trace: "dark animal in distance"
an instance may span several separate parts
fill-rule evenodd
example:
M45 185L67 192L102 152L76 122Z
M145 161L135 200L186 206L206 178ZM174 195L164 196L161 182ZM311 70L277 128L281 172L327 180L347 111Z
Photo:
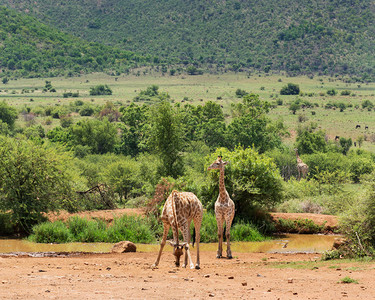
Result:
M360 125L356 125L356 129L357 129L361 127Z

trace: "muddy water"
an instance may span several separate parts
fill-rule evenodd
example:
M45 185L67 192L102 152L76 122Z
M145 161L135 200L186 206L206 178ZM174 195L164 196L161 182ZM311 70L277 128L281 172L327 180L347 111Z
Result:
M272 240L261 242L235 242L231 243L233 252L252 253L250 252L276 252L280 253L287 252L305 252L320 253L332 248L334 240L337 236L329 235L307 235L289 234ZM114 244L110 243L77 243L55 244L47 244L33 243L25 240L11 239L0 239L0 253L25 252L86 252L101 253L110 252ZM160 245L156 244L149 245L143 244L137 244L137 251L142 252L151 252L158 251ZM212 243L206 244L204 243L200 245L200 251L217 251L217 243ZM171 250L170 246L166 246L166 251Z

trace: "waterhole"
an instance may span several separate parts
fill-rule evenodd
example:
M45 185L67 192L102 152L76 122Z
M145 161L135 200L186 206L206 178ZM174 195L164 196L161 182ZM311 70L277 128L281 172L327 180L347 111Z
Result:
M321 253L332 248L334 240L337 236L329 235L288 234L273 239L261 242L231 242L232 252L249 253L255 252L268 253L295 253L299 252L310 253ZM0 239L0 253L5 253L24 252L28 253L39 252L81 252L104 253L111 252L114 243L76 243L54 244L33 243L26 240L14 239ZM159 250L159 244L137 244L137 252L154 252ZM217 251L217 243L200 243L200 251ZM167 245L165 250L168 251L171 246ZM224 251L226 248L226 244L224 244Z

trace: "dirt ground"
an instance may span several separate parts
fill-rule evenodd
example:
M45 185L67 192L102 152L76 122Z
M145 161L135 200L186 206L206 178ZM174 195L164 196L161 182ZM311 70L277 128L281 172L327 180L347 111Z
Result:
M4 256L0 257L0 299L7 299L182 299L206 299L210 298L225 299L375 299L375 288L373 282L375 275L375 263L347 261L321 262L319 254L292 254L234 253L234 260L216 259L214 252L201 252L201 270L178 268L174 267L173 253L164 251L158 269L150 269L158 253L88 254L54 257L20 257ZM348 276L359 283L341 283L341 279ZM195 261L195 250L193 250L193 258Z
M201 251L201 270L175 267L172 252L165 248L158 269L151 269L158 252L144 253L138 252L134 253L84 254L80 253L62 254L51 254L47 257L40 257L4 255L0 256L0 299L182 299L206 299L210 298L225 299L375 299L375 287L373 283L375 276L375 262L364 262L341 260L322 262L319 254L233 253L234 259L217 259L214 251ZM134 213L134 211L118 211L97 212L108 219L119 213ZM358 282L356 283L341 283L346 276ZM193 261L196 259L196 249L192 248ZM64 219L68 215L60 216Z

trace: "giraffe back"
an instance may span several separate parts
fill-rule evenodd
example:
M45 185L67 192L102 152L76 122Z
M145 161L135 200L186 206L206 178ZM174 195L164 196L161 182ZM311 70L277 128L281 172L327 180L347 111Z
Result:
M197 218L202 218L203 214L203 207L200 201L194 193L188 192L181 192L173 191L166 200L161 217L164 222L167 222L172 225L174 222L173 208L175 208L175 212L178 224L178 227L185 223Z

